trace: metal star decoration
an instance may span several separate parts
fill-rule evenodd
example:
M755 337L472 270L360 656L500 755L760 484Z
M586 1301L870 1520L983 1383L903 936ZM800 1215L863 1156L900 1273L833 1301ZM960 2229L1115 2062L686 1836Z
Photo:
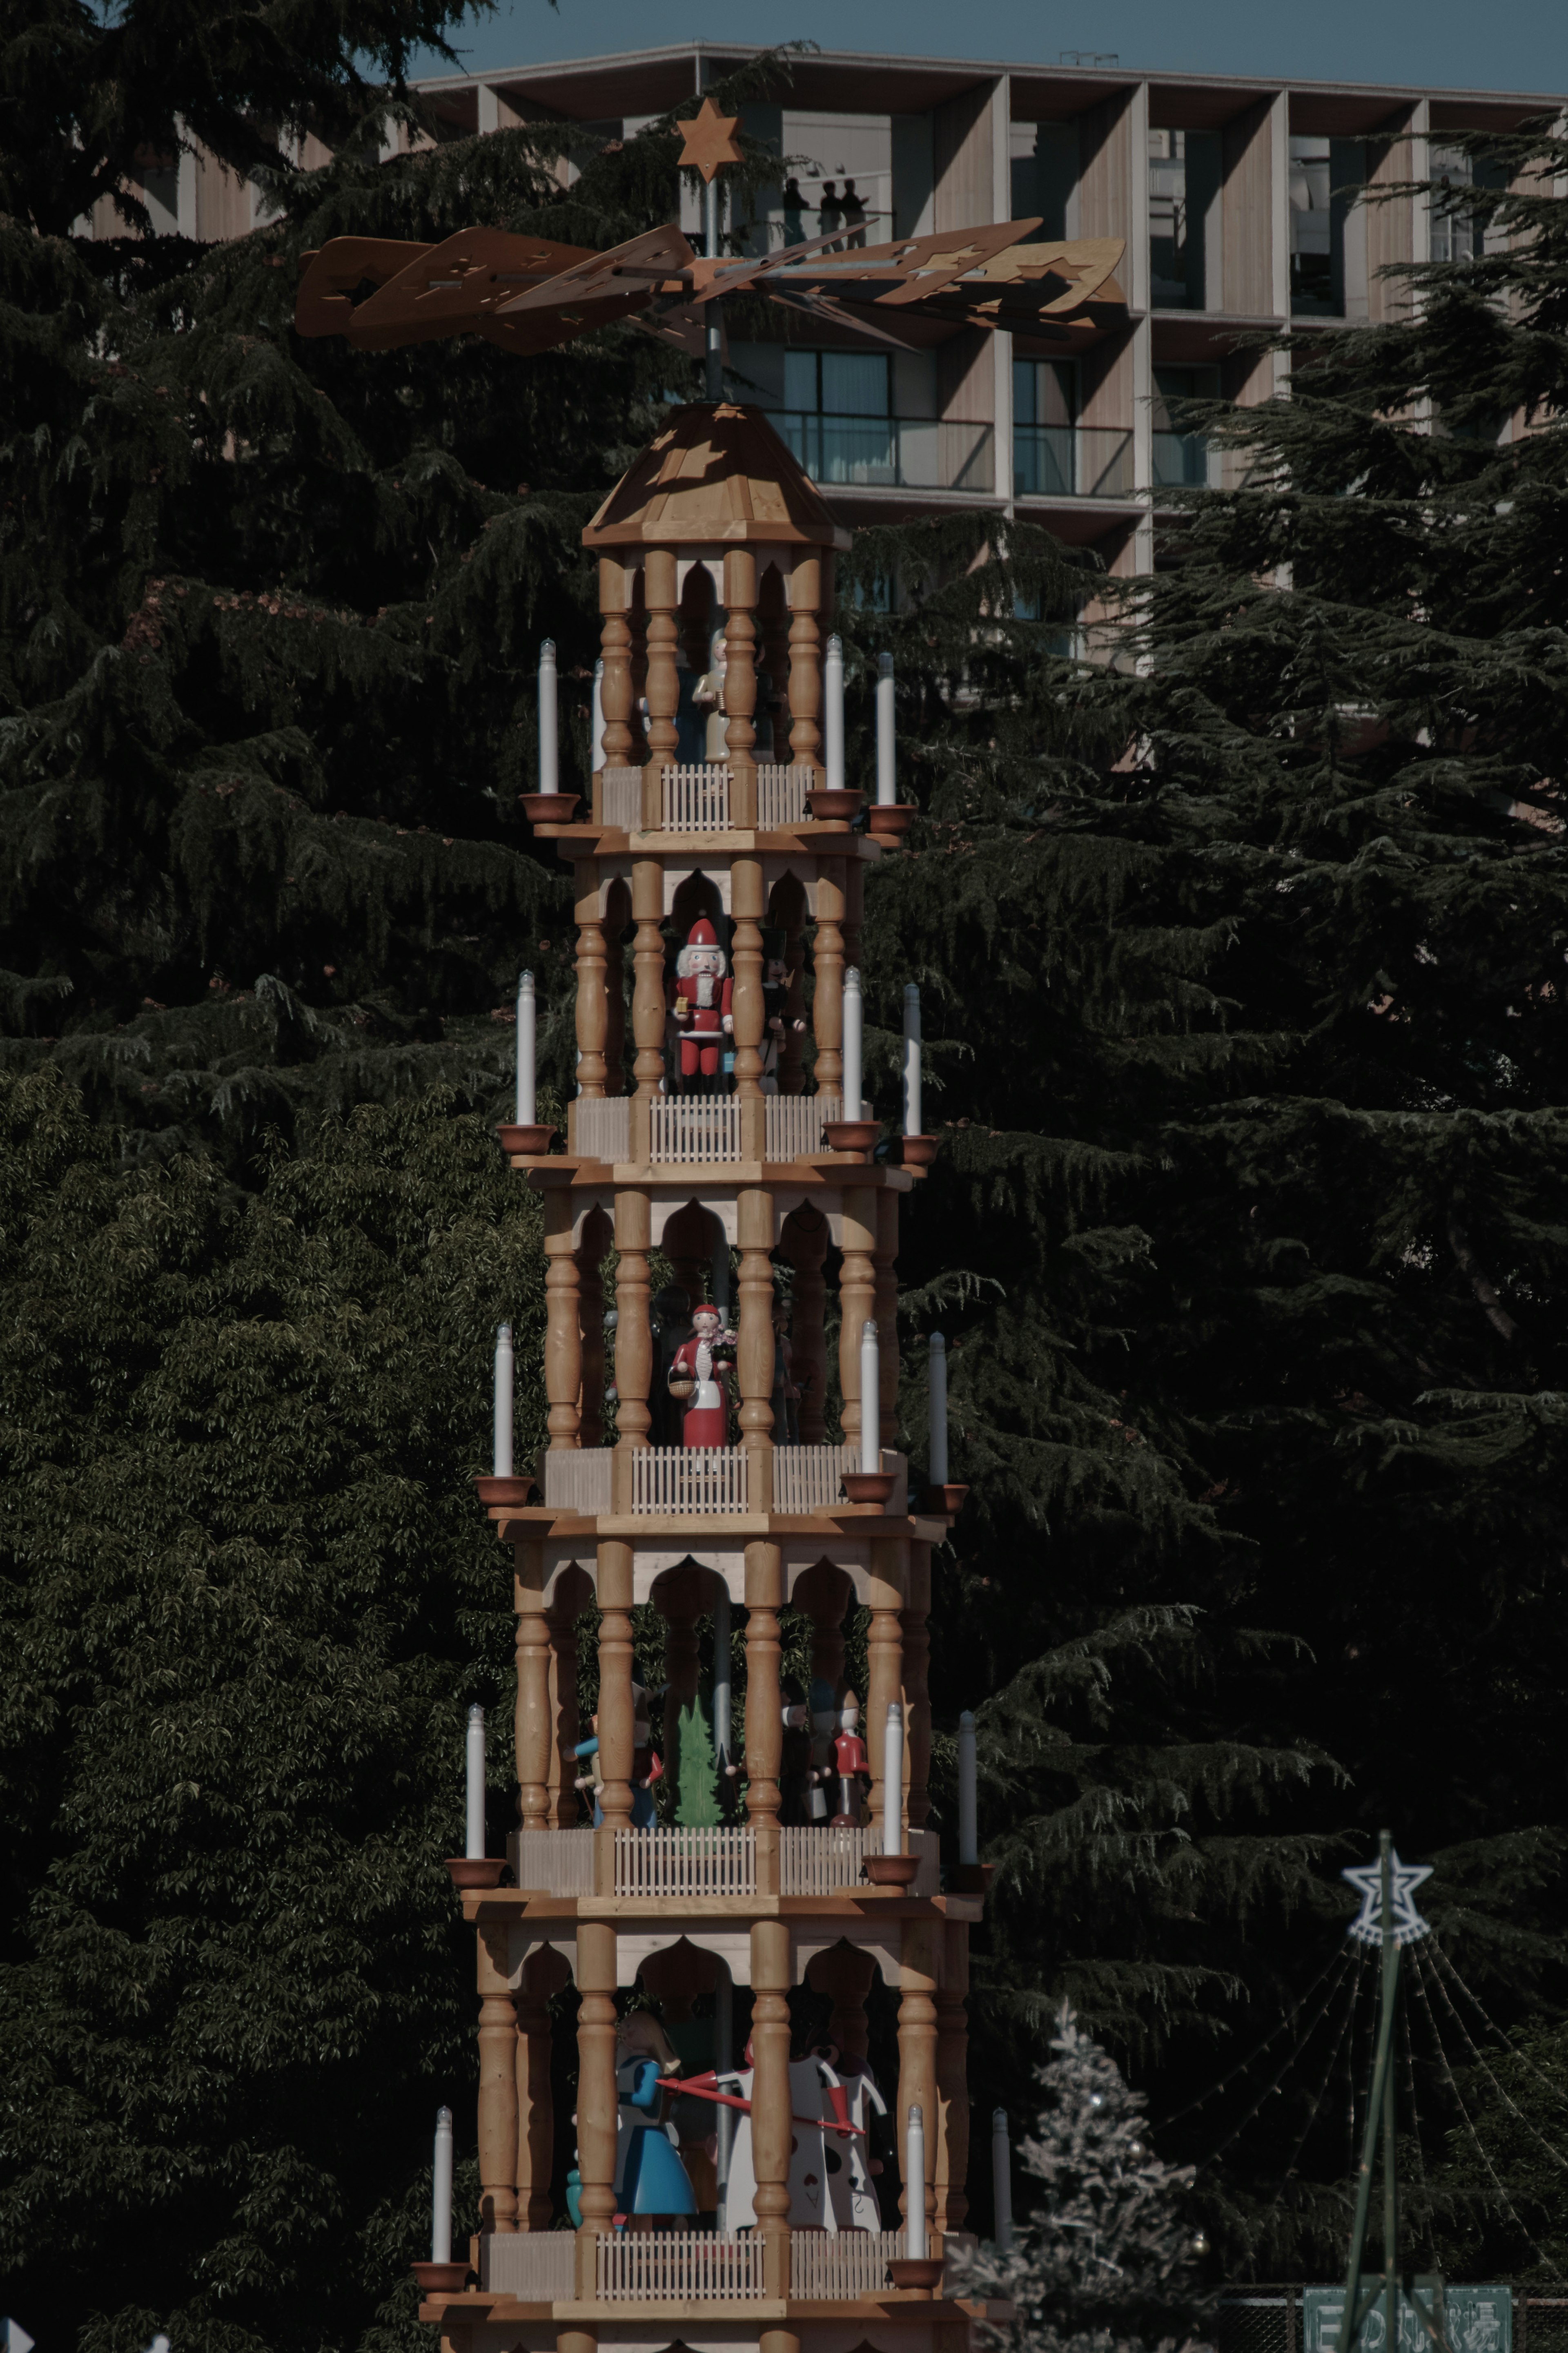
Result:
M720 114L710 99L705 98L697 116L674 126L674 135L682 136L684 143L679 167L700 170L705 183L711 183L720 166L742 163L742 155L733 135L740 117L725 118Z
M1403 1866L1395 1852L1391 1854L1391 1885L1394 1942L1401 1947L1430 1934L1429 1926L1415 1909L1413 1900L1414 1890L1432 1875L1432 1866ZM1375 1863L1342 1870L1342 1876L1362 1894L1362 1909L1346 1932L1350 1937L1374 1947L1383 1940L1382 1865Z

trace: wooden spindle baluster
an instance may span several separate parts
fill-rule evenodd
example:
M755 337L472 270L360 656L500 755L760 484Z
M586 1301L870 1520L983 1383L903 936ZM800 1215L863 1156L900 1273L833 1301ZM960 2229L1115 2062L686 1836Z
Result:
M813 953L814 986L812 1020L816 1046L815 1082L817 1093L838 1094L842 1087L843 985L845 960L842 931L844 899L841 860L819 860L816 897L816 924Z
M911 2105L921 2105L925 2126L925 2179L919 2184L904 2183L900 2210L907 2221L912 2197L924 2199L928 2234L934 2223L938 2105L936 2083L937 1996L940 1968L941 1922L910 1920L905 1922L901 1948L898 2041L900 2064L897 2104L898 2145L901 2164L907 2143L908 2111Z
M480 1926L478 1934L478 1989L479 1994L478 2119L481 2232L515 2232L518 2138L516 2069L516 2023L508 1976L505 1926Z
M822 647L820 628L822 563L817 554L796 555L789 586L790 603L788 700L791 716L790 754L792 765L812 766L819 781L825 773L822 756Z
M599 558L598 577L601 616L601 650L605 668L601 688L601 703L604 718L603 749L605 766L634 765L634 741L630 724L633 703L631 678L631 637L627 616L627 580L624 566L616 557Z
M874 1320L876 1308L874 1254L877 1238L877 1197L873 1187L846 1185L843 1194L842 1247L843 1258L840 1278L839 1378L842 1401L841 1422L846 1444L859 1442L862 1428L862 1407L859 1393L861 1331L866 1321ZM880 1341L883 1348L891 1345L890 1339Z
M783 1749L779 1669L781 1653L778 1611L782 1599L782 1556L778 1544L754 1540L745 1546L747 1620L745 1640L747 1685L744 1767L747 1778L747 1819L755 1834L758 1894L777 1894L779 1887L779 1771Z
M883 1782L887 1711L889 1704L901 1703L903 1681L901 1615L905 1601L904 1539L872 1538L869 1586L870 1624L868 1636L868 1694L862 1729L869 1757L872 1783L868 1803L872 1820L881 1820L884 1802Z
M579 1444L579 1402L581 1388L581 1330L578 1295L579 1270L574 1244L574 1204L570 1193L558 1190L546 1195L544 1208L545 1292L546 1295L545 1386L550 1403L548 1419L550 1449L575 1449Z

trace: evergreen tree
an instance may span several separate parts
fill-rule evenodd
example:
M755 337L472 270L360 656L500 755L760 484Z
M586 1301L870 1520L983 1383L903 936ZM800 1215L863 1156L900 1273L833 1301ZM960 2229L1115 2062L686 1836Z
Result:
M1056 2016L1051 2058L1033 2072L1042 2102L1034 2130L1016 2151L1032 2185L1009 2251L984 2242L965 2264L965 2284L973 2292L1014 2303L1017 2317L994 2335L1017 2353L1135 2353L1188 2339L1198 2317L1194 2227L1184 2210L1193 2173L1163 2165L1149 2145L1144 2094L1130 2088L1110 2056L1079 2028L1069 2002Z
M681 1705L674 1719L673 1757L665 1760L675 1791L674 1819L679 1825L716 1827L723 1819L717 1799L715 1754L709 1710L700 1694Z

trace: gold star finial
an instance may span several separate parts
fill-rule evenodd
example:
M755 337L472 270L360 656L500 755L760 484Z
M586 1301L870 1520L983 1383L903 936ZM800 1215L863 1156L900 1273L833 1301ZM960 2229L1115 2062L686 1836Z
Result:
M699 169L705 182L710 185L720 165L742 162L742 153L733 136L740 117L721 117L710 99L706 97L697 116L673 126L675 135L682 136L684 142L679 167Z

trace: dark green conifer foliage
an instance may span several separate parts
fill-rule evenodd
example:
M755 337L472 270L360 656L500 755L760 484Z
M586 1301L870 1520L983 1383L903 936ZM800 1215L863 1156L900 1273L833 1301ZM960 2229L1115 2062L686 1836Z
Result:
M1420 309L1401 322L1295 343L1289 400L1214 418L1247 486L1181 500L1154 582L1127 605L1119 663L1073 675L1019 618L1005 565L920 595L908 614L846 613L862 654L891 645L905 678L904 772L928 818L868 892L867 955L889 1089L899 988L921 978L945 1149L912 1217L902 1262L916 1320L953 1338L954 1474L974 1484L937 1599L939 1705L1001 1689L981 1715L995 1853L1007 1862L984 1969L1021 2025L1065 1981L1091 2020L1130 2031L1119 1992L1168 2004L1167 2093L1196 2090L1216 2068L1205 2024L1227 1979L1247 1998L1234 2031L1250 2041L1300 1988L1304 1929L1340 1904L1320 1877L1330 1834L1384 1822L1466 1897L1450 1915L1456 1947L1509 2017L1558 2013L1568 1924L1547 1859L1563 1849L1563 1416L1564 849L1561 750L1568 708L1562 582L1568 229L1558 142L1521 138L1503 156L1508 188L1454 195L1491 224L1493 251L1420 274ZM1192 1657L1235 1670L1213 1698L1193 1684L1182 1721L1240 1793L1279 1776L1286 1746L1339 1759L1275 1817L1282 1842L1236 1841L1194 1779L1168 1778L1164 1815L1074 1773L1059 1644L1110 1645L1108 1612L1194 1605ZM1227 2257L1280 2272L1336 2260L1340 2202L1279 2180L1314 2083L1225 2189ZM1047 1860L1058 1824L1073 1862L1100 1881L1070 1915L1094 1969L1065 1948ZM977 2095L1002 2090L1019 2056L995 2003L979 2009ZM1169 1725L1173 1677L1144 1684L1107 1653L1102 1686ZM881 572L934 580L912 531L861 552ZM905 1413L919 1452L923 1350L906 1356ZM1119 1908L1145 1873L1142 1955ZM1245 1625L1302 1645L1236 1655ZM1182 2152L1204 2158L1221 2135L1199 2116ZM1222 1926L1224 1885L1243 1902L1247 1936Z
M0 2066L7 2104L0 2205L8 2309L44 2315L59 2342L133 2353L155 2326L186 2345L277 2349L363 2342L376 2313L408 2344L434 2110L444 2098L472 2125L473 2036L461 1920L441 1862L461 1838L465 1704L493 1708L491 1851L513 1823L509 1578L468 1479L488 1464L490 1352L498 1308L530 1331L542 1321L539 1202L510 1180L485 1127L440 1093L321 1124L293 1155L273 1153L258 1192L237 1199L210 1158L125 1173L56 1072L0 1080L0 1429L7 1507L0 1546L0 1813L5 1823L0 1957ZM541 1442L544 1402L531 1356L519 1398L519 1455Z

